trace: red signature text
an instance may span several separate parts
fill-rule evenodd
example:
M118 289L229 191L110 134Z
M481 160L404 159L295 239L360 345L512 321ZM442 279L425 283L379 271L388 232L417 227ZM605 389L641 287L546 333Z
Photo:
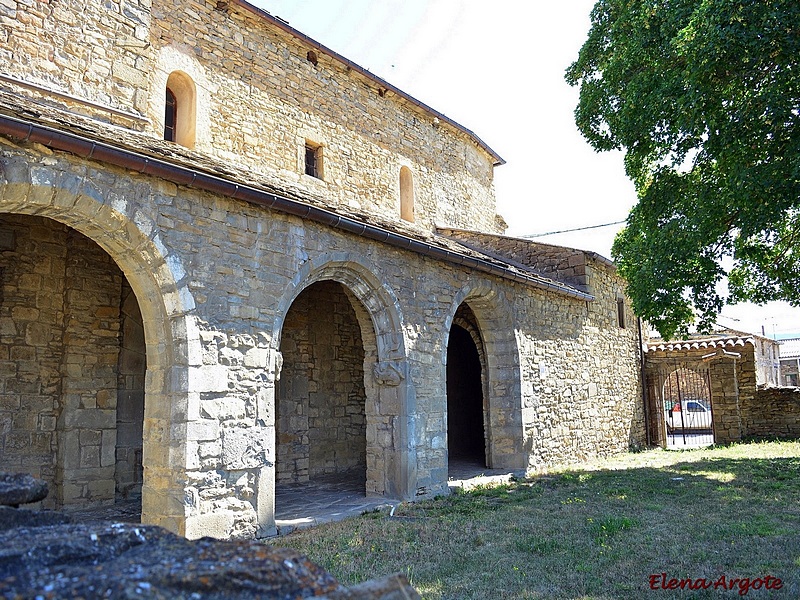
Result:
M668 578L666 573L649 575L649 585L651 590L673 590L680 589L693 590L708 589L738 591L738 595L745 596L751 590L765 589L770 590L780 590L783 586L782 579L770 576L755 578L729 578L722 574L718 579L694 578Z

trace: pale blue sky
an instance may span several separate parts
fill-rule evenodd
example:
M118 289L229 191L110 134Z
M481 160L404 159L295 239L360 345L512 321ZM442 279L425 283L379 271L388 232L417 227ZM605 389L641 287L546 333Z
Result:
M508 236L556 231L623 220L636 200L633 185L625 178L621 154L596 154L578 133L572 116L578 93L564 82L563 74L587 36L592 0L403 0L257 0L255 5L288 21L294 27L470 129L508 162L494 171L499 212L509 224ZM759 334L763 325L766 335L800 332L800 311L779 303L765 307L741 306L725 308L720 324ZM540 238L536 240L594 251L608 257L618 226Z

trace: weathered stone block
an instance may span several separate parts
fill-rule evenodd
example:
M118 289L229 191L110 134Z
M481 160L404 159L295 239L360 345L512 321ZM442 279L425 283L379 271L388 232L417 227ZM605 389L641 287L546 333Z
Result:
M48 496L48 486L46 482L24 473L14 473L0 472L0 505L9 506L14 506L41 501Z
M201 409L200 414L201 418L216 419L220 421L240 420L245 418L247 413L244 399L233 396L228 396L223 398L205 400L201 400Z
M220 432L220 426L218 420L202 419L197 421L192 421L186 424L185 428L187 440L199 441L214 440L218 439ZM178 439L181 439L180 431L178 431Z
M199 392L223 392L229 389L228 377L229 371L228 367L223 365L204 365L201 367L194 367L189 370L189 382L192 391Z
M234 470L240 469L261 468L272 464L271 457L275 454L272 445L272 432L270 428L256 427L224 427L222 431L222 456L224 468Z
M116 411L109 409L81 409L77 408L63 412L61 417L63 421L63 425L65 429L111 429L116 427Z

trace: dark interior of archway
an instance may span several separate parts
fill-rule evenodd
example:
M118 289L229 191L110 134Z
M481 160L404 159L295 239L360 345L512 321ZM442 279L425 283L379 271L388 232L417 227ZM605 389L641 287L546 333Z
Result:
M116 500L131 500L137 506L125 508L133 521L140 510L142 478L142 426L144 409L145 345L140 309L129 284L112 257L89 238L71 228L44 217L0 214L0 343L0 353L11 360L0 376L0 384L6 392L0 405L0 463L8 469L30 473L47 481L51 492L41 505L45 508L68 508L109 506Z
M482 467L486 466L483 397L481 373L481 363L477 347L470 333L461 326L454 324L451 329L447 351L447 411L449 460L478 464Z
M364 351L359 322L349 298L341 284L333 281L321 281L308 286L295 300L286 315L281 336L281 350L284 361L277 392L277 453L276 476L278 484L299 483L314 481L358 481L363 492L366 479L366 431L364 373Z

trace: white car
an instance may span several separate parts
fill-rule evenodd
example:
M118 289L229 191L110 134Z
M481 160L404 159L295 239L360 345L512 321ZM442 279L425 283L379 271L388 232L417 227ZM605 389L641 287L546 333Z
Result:
M710 407L698 400L684 400L681 404L675 403L672 408L665 411L666 420L668 432L672 432L676 430L703 430L712 428L712 415Z

